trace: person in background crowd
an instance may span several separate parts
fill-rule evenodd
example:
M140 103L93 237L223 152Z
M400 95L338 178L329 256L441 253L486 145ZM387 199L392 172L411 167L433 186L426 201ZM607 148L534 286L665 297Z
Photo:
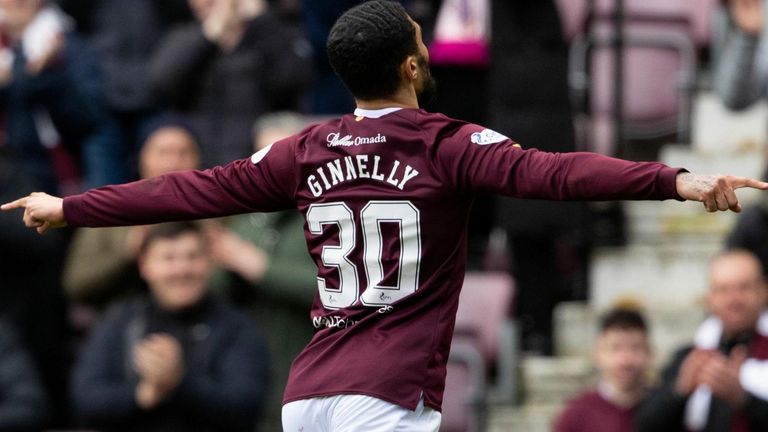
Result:
M354 101L342 82L334 72L327 58L326 51L326 43L331 27L342 13L352 7L364 2L364 0L328 0L320 2L311 0L302 0L302 11L308 39L315 54L314 59L315 78L310 91L310 109L311 113L320 115L345 113L354 109Z
M268 352L257 325L242 313L218 302L209 295L207 283L212 264L204 233L195 222L177 222L155 225L149 228L139 250L139 271L150 287L150 296L119 303L93 331L74 372L72 389L75 412L84 425L107 431L252 431L267 389L268 377Z
M745 207L743 212L738 217L735 225L726 238L726 246L730 249L743 249L748 250L754 254L760 260L763 270L763 274L768 274L768 199L761 197L757 202ZM768 172L763 177L768 179Z
M263 431L282 430L280 413L283 393L291 363L314 334L312 327L307 325L309 307L316 292L316 267L308 254L304 237L304 219L297 210L273 213L257 213L233 217L228 224L229 229L215 225L209 225L213 257L217 265L230 271L217 280L219 286L228 288L228 295L247 307L266 334L269 344L272 361L271 385L267 408L260 424ZM307 119L297 114L284 112L264 115L256 124L254 137L257 151L272 143L298 132L307 125Z
M77 230L72 241L66 261L63 280L64 289L68 297L76 302L88 304L103 309L111 301L122 295L133 293L142 286L136 265L136 253L146 228L142 226L136 227L116 227L100 230L85 229ZM142 178L150 178L170 172L194 169L199 166L200 160L198 141L190 126L181 118L169 116L159 118L143 133L146 137L140 153L139 171Z
M647 374L651 361L651 349L649 344L648 329L644 318L637 310L618 308L605 313L601 321L593 357L600 374L600 379L597 389L586 392L569 402L557 421L554 430L558 432L634 432L634 413L647 395Z
M716 39L719 44L715 61L715 89L725 105L730 109L739 110L747 108L757 101L766 98L768 86L768 33L764 31L767 11L762 0L729 0L726 7L720 11L717 30L720 33Z
M493 0L491 6L490 69L488 73L488 126L523 143L535 143L539 150L552 152L574 152L576 148L572 114L567 83L568 47L564 39L562 27L554 1L515 1ZM516 314L521 324L523 350L547 355L552 353L552 310L560 300L586 299L587 250L587 205L583 203L498 198L495 203L495 223L506 231L511 253L510 269L516 280L520 295L515 301Z
M57 8L44 0L1 0L0 5L0 31L11 39L10 48L0 50L0 109L6 110L7 122L6 144L16 153L17 163L36 180L38 188L51 191L59 191L56 166L52 158L51 149L61 145L71 153L80 157L86 185L92 187L125 181L119 156L120 138L118 130L106 107L97 59L81 39L70 31L70 19Z
M66 427L69 410L67 394L67 378L70 365L68 346L70 331L67 325L67 306L61 287L61 271L66 248L66 232L60 232L39 242L29 233L18 228L16 221L0 213L0 314L17 333L19 345L25 347L32 362L32 367L38 372L43 394L48 397L47 416L39 418L38 430L50 427ZM10 197L22 191L34 191L37 183L29 173L25 172L9 148L0 146L0 197ZM4 388L0 387L0 401L3 395Z
M730 109L741 110L749 107L759 100L765 100L768 95L768 32L764 32L768 9L764 5L763 0L731 0L718 11L716 46L715 87L723 103ZM755 253L762 263L764 274L768 274L768 204L764 198L757 203L747 207L739 217L736 225L727 238L727 247L732 248L743 248Z
M138 155L142 142L141 133L159 114L156 108L157 101L149 85L148 66L152 53L169 28L176 24L190 20L191 16L186 0L165 0L161 1L147 0L58 0L58 4L75 19L78 32L85 34L99 55L99 63L104 75L104 95L109 108L119 125L124 147L120 148L125 170L132 179L140 174L136 171Z
M695 174L658 163L636 163L589 153L556 154L524 149L509 138L487 128L419 109L435 90L419 25L395 1L371 0L344 13L332 28L327 46L331 64L353 93L358 107L355 112L310 127L233 163L207 170L170 173L159 178L95 189L83 194L61 198L37 192L0 206L1 211L24 209L23 223L41 233L66 226L115 226L285 210L299 208L307 221L305 236L311 256L318 266L317 290L310 314L316 331L311 341L294 361L284 395L283 425L286 430L303 430L307 427L349 430L438 430L446 366L466 255L466 220L476 193L494 193L527 198L567 200L672 199L701 201L708 212L742 209L734 190L742 188L768 189L768 183L744 177Z
M661 385L640 409L636 416L638 431L645 432L683 430L712 432L761 431L768 430L768 332L768 290L760 261L752 254L743 250L730 250L718 255L710 264L710 286L707 295L707 303L710 315L701 325L694 336L693 344L678 351L663 372Z
M4 319L0 319L0 430L11 432L35 432L44 428L49 414L49 409L46 393L40 382L36 367L18 339L13 325Z
M253 123L261 114L278 109L297 109L299 97L311 79L311 51L305 40L270 14L266 0L190 0L189 4L197 20L170 31L154 53L149 70L151 87L158 93L161 103L186 115L200 136L203 169L223 164L248 154L251 150L250 137Z

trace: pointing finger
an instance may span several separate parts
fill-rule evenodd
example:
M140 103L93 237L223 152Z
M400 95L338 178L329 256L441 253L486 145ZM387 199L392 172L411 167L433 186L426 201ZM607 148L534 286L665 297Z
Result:
M748 187L763 190L768 190L768 182L758 181L759 180L743 177L731 177L731 183L734 189Z
M24 197L11 202L3 204L4 205L0 206L0 210L5 211L26 207L27 202L29 198L29 196Z

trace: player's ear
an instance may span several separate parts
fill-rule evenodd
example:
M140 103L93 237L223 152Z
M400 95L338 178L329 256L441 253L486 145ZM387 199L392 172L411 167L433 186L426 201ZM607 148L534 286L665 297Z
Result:
M419 68L417 56L413 55L408 55L401 65L401 75L406 82L416 82L419 78Z

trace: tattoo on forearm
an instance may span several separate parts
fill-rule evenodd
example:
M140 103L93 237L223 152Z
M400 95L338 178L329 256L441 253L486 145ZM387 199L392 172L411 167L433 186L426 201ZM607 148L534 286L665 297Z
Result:
M714 186L716 182L716 176L712 175L698 175L690 173L681 173L681 179L685 185L689 187L694 191L698 193L704 193L711 190Z

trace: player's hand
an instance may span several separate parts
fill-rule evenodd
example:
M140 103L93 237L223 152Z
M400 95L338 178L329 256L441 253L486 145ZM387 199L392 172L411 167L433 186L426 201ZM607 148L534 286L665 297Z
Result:
M35 192L26 197L21 198L9 203L4 204L0 206L0 210L5 211L22 208L24 209L23 221L28 228L36 228L38 233L42 234L51 228L60 228L66 226L63 209L63 201L61 198L49 195L45 193Z
M763 190L768 190L768 183L749 178L723 175L701 175L690 173L680 173L675 180L678 193L682 199L702 202L708 212L731 210L735 212L740 212L742 208L735 194L735 189L748 187Z
M759 35L763 27L763 21L762 0L730 0L729 7L731 16L736 25L744 32L750 35L755 36Z

